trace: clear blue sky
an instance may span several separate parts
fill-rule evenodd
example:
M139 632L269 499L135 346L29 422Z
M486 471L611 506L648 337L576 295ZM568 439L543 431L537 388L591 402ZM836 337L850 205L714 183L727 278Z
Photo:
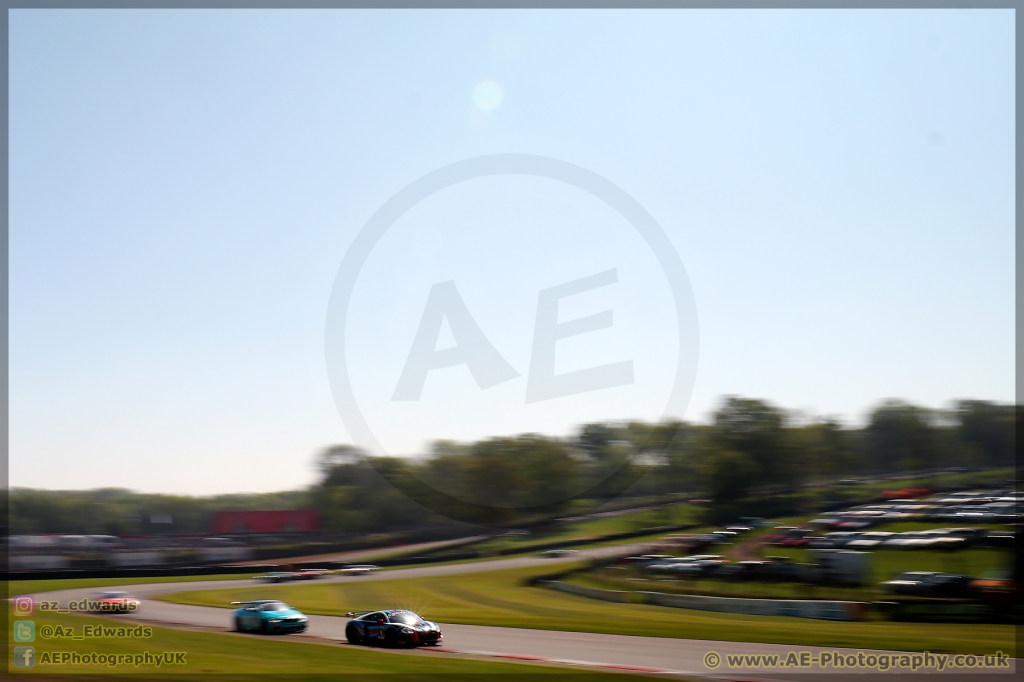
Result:
M348 245L371 214L400 188L436 167L487 153L532 153L576 163L616 183L653 214L673 242L688 272L700 325L700 358L686 419L705 420L724 393L764 398L786 407L857 422L882 398L899 397L934 408L965 397L1007 401L1014 399L1014 18L1006 11L10 11L10 482L17 487L80 488L114 485L149 491L204 493L290 489L313 480L312 455L326 445L351 441L334 405L325 367L324 324L332 284ZM591 197L544 179L476 180L426 200L399 221L375 250L352 298L353 385L368 420L389 451L411 455L432 437L471 438L526 428L564 434L581 418L659 418L678 334L654 259L620 219ZM566 320L615 308L614 328L559 342L559 372L633 358L636 383L529 411L522 406L538 290L614 267L619 283L563 304ZM522 377L480 393L463 367L432 371L420 404L389 402L432 283L453 279L480 327Z

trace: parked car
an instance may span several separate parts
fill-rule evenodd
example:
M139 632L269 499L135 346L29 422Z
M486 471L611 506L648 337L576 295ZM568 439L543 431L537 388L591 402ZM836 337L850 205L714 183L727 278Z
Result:
M905 548L908 542L919 539L921 533L914 531L909 531L900 533L894 533L882 542L880 546L884 548L893 549L898 549Z
M695 555L688 557L673 558L649 565L647 569L652 572L667 573L682 577L697 578L706 578L716 574L719 567L728 562L718 555Z
M997 548L1010 548L1015 546L1016 540L1016 533L1012 531L989 531L979 543L980 545Z
M837 531L827 533L823 536L816 536L810 539L807 546L812 549L839 549L844 547L849 542L859 537L860 533L849 531Z
M760 561L740 561L723 566L719 571L719 575L724 579L736 581L757 580L765 579L765 566L770 562Z
M876 548L895 534L890 532L874 531L861 533L857 538L849 540L845 545L845 548L850 549L859 549L859 550Z

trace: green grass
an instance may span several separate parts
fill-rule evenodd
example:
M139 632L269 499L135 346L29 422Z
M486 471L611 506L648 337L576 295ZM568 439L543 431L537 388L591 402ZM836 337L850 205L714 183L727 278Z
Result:
M310 614L341 615L352 610L368 610L397 606L411 609L432 620L452 623L665 637L919 651L972 653L976 654L1015 650L1014 626L993 624L972 625L933 623L855 622L851 623L792 618L733 615L645 605L605 602L524 585L527 578L552 572L553 566L505 571L374 582L269 586L249 589L215 590L171 594L160 598L173 602L223 607L230 602L258 598L279 598Z
M610 567L602 570L574 574L566 578L565 582L604 589L627 591L642 591L742 598L811 599L858 601L879 599L881 595L870 589L810 586L791 583L749 582L737 582L709 579L705 580L673 579L669 577L657 577L633 571L621 571Z
M45 625L69 627L81 634L84 625L117 624L115 620L78 615L37 612L32 619L36 624L35 652L37 665L25 674L54 679L52 675L109 675L151 677L188 676L205 681L222 677L258 674L274 675L271 679L293 679L296 674L349 674L384 673L410 678L449 678L470 680L479 679L481 675L549 675L571 676L572 680L604 680L612 674L593 671L569 671L557 668L456 658L442 655L404 655L337 644L319 644L282 638L151 628L151 637L135 639L42 639L39 629ZM136 655L145 652L185 652L185 666L148 667L83 665L41 665L39 661L44 652L57 651L87 653ZM9 656L13 654L13 633L8 632Z
M525 536L497 537L468 546L463 549L484 552L496 552L517 548L527 548L555 542L583 539L668 525L679 525L696 522L698 510L694 505L677 504L657 509L645 510L575 522L560 525L548 531L535 532ZM634 542L634 539L624 539L600 544L617 544Z
M1011 466L987 471L958 473L942 473L909 479L890 481L859 483L846 486L832 486L830 490L837 490L845 493L858 495L871 494L877 495L889 490L898 490L910 488L924 488L935 490L940 487L944 488L965 489L981 488L994 486L999 487L1005 487L1005 480L1016 476L1015 471Z

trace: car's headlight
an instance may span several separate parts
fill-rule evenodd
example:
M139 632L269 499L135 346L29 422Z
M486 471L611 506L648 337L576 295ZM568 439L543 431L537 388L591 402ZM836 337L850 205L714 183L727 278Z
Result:
M404 628L400 631L404 634L411 634L415 631L409 628Z
M298 620L301 622L306 622L308 619L308 617L304 616L300 616Z
M277 624L281 622L280 619L271 619L269 622L272 624Z

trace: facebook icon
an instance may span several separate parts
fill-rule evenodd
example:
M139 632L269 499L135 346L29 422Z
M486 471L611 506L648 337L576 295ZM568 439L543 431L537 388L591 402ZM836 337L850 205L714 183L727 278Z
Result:
M13 659L14 667L19 668L30 668L34 666L34 647L15 647L13 653Z

